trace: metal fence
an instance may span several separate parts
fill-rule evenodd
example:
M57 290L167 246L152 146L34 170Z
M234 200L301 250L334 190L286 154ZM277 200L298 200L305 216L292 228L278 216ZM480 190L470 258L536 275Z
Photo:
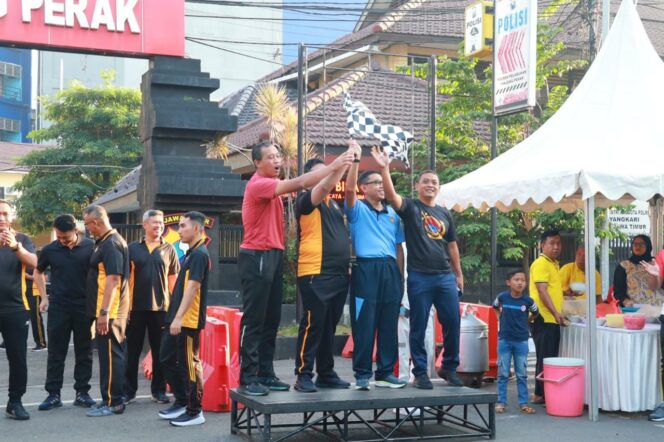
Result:
M236 262L239 252L241 243L243 239L243 229L242 225L219 225L220 230L219 234L219 262Z

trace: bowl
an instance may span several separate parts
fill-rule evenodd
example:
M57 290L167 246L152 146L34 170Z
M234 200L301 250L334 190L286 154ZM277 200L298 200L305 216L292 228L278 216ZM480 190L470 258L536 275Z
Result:
M624 313L635 313L639 311L639 308L637 307L621 307L621 311Z
M570 284L570 288L573 292L578 293L583 293L585 290L585 283L575 282Z
M646 320L646 317L641 315L624 315L624 325L625 329L634 330L640 330L644 328Z
M606 325L607 327L618 328L624 328L624 315L622 314L606 314L605 318L606 320Z

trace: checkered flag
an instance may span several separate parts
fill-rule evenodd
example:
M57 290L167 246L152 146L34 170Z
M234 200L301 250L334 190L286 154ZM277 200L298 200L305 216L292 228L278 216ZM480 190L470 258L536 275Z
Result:
M408 154L414 138L410 132L404 130L400 127L387 124L381 124L370 110L361 101L353 101L349 93L345 93L344 105L347 115L347 126L350 136L372 137L379 140L384 151L387 152L389 157L401 160L409 168Z

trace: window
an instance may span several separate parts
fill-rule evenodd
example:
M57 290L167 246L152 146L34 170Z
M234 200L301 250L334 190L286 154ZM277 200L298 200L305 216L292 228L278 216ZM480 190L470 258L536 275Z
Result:
M22 66L10 63L0 62L0 97L13 100L20 101L22 100L22 83L21 79L22 71Z
M0 141L21 142L21 122L18 120L9 119L0 117Z

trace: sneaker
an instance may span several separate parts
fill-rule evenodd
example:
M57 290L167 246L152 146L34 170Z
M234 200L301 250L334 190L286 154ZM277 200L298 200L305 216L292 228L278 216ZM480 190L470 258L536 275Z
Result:
M318 376L314 386L325 389L346 389L350 387L350 383L339 378L338 375L335 374L330 376Z
M457 372L447 371L441 369L437 372L442 379L446 380L449 386L459 387L463 387L463 383L456 373Z
M152 401L158 403L162 404L166 404L170 403L170 398L167 396L165 392L158 392L160 393L153 394L151 398Z
M16 420L29 420L30 416L23 406L20 401L13 402L9 401L6 407L5 412L7 416Z
M172 406L166 409L159 411L159 417L166 420L171 420L175 419L179 417L186 412L186 406L180 404L174 403Z
M37 345L31 349L33 350L31 351L36 352L40 352L48 349L47 348L47 347L43 345Z
M258 377L258 382L266 387L272 391L287 391L290 389L290 385L286 383L280 381L275 375L271 377Z
M370 389L370 384L369 379L357 379L354 385L353 384L353 389L359 391L369 391Z
M382 379L377 379L375 383L376 387L387 388L397 389L405 387L407 383L399 379L390 373L389 375Z
M131 395L127 394L123 395L122 396L122 401L124 405L128 405L136 401L136 398L135 394Z
M76 398L74 402L73 403L74 406L89 408L95 405L96 403L90 396L87 392L81 392L76 394Z
M180 427L200 425L206 422L202 411L195 415L190 415L186 413L181 414L180 416L170 421L171 425Z
M44 401L38 406L38 410L45 411L62 406L62 402L59 394L50 393Z
M264 396L269 394L269 388L257 382L253 382L247 385L240 385L238 391L243 394L250 396Z
M659 422L664 421L664 402L663 402L658 405L648 417L649 422L650 421Z
M314 384L310 375L299 375L294 385L294 389L300 392L306 393L310 393L317 392L317 390Z
M115 414L121 414L125 411L125 407L124 403L119 405L113 406L101 405L93 408L86 413L86 416L91 417L104 417L111 416Z
M434 388L432 383L427 374L426 373L422 373L422 374L415 376L415 378L413 382L413 386L416 388L421 389L431 390Z

